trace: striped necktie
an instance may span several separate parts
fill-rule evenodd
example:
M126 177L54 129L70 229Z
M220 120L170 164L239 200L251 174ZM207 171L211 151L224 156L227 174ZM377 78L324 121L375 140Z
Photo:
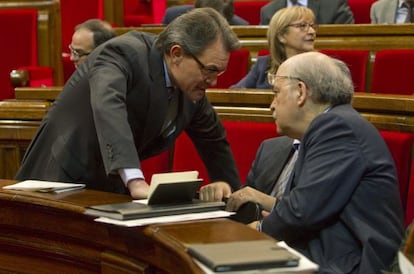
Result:
M297 159L299 148L299 144L293 144L294 150L294 152L289 160L284 167L276 182L273 190L271 193L272 196L276 197L276 199L279 199L283 194L285 190L287 183L288 182L291 175Z

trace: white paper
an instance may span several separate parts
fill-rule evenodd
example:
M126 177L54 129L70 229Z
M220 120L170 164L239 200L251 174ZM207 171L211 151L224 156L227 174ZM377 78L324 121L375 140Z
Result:
M213 211L197 213L192 213L175 215L156 217L145 218L130 220L124 220L126 221L112 219L105 217L100 217L94 220L100 222L113 224L128 227L141 226L159 223L182 222L184 221L197 220L217 218L221 218L230 216L234 214L234 212L230 212L222 210L216 210L218 211Z
M36 180L27 180L11 185L4 186L3 189L16 190L30 191L47 192L52 192L59 193L67 191L69 191L77 189L81 189L85 187L85 184L73 183L56 182Z
M310 272L315 272L319 270L319 266L297 251L287 245L285 242L282 241L277 243L279 246L287 248L291 252L296 255L300 257L299 265L295 267L283 267L267 269L240 271L233 271L225 272L227 274L258 274L262 273L266 274L273 273L290 273L305 272L309 271ZM207 274L224 273L224 272L215 272L197 260L193 258L193 259L203 271Z
M414 274L414 266L401 251L399 251L398 256L399 267L402 274Z

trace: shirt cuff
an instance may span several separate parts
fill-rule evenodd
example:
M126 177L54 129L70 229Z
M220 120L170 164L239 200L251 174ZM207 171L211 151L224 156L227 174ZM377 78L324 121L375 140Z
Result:
M145 180L145 178L141 170L137 168L126 168L124 169L119 169L118 171L120 176L121 176L123 183L124 181L125 186L127 186L127 184L130 180L135 179L141 179Z

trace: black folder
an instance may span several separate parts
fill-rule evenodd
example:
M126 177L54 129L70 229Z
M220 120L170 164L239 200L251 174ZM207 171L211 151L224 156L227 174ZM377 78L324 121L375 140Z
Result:
M216 272L239 271L261 269L266 269L282 267L293 267L298 266L300 257L292 253L286 248L278 246L274 240L256 240L254 241L244 241L220 243L194 244L188 245L187 252L196 259L211 269Z

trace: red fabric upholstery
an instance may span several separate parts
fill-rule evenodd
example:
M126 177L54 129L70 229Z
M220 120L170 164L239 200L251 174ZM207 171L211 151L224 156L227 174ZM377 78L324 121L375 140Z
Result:
M410 182L409 182L407 199L406 208L406 217L405 215L406 226L407 226L414 221L414 161L412 161L411 168Z
M366 72L367 68L367 64L369 56L369 50L339 50L322 49L320 52L343 61L347 64L350 70L356 92L362 92L366 91L365 86Z
M260 23L260 9L270 1L236 1L235 0L234 5L235 14L239 16L248 21L250 25L259 25Z
M143 24L161 24L166 8L166 0L153 0L149 2L141 0L124 0L124 27L135 26L140 26Z
M10 80L10 72L14 69L24 66L37 66L38 64L37 21L38 13L36 9L0 9L0 34L2 38L2 42L0 44L1 65L0 66L0 100L14 98L14 89Z
M277 136L275 123L247 122L240 122L224 121L223 124L225 126L227 133L227 137L234 155L237 167L239 171L241 182L244 183L246 179L252 163L255 157L258 147L263 140ZM199 171L199 177L204 179L204 184L209 183L208 174L205 167L189 137L185 133L180 135L175 144L173 163L173 171L182 171L195 170Z
M348 3L354 16L355 24L368 24L371 22L370 15L370 8L373 2L377 1L375 0L348 0Z
M228 63L227 70L223 74L218 77L217 81L216 88L228 88L232 85L236 83L244 77L248 73L249 67L250 58L250 54L249 50L245 49L240 49L231 52L230 58Z
M390 50L381 50L376 52L371 83L371 92L376 93L385 93L404 94L409 95L414 94L414 78L412 74L412 64L414 64L414 49L392 49Z
M393 157L394 161L396 165L397 173L399 181L400 194L402 203L404 208L406 207L408 188L410 178L411 153L414 139L414 135L410 133L390 131L380 131L380 133L384 139Z
M168 150L160 154L147 159L141 161L141 167L145 177L146 180L149 184L151 181L152 175L158 173L164 173L169 171L169 163L170 151Z

